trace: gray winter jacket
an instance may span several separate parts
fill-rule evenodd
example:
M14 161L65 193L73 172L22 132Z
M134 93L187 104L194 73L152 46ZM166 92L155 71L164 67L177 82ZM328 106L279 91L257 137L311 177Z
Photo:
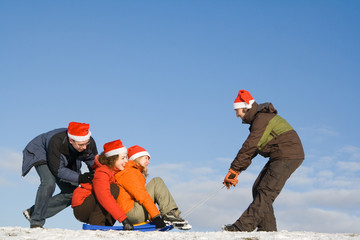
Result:
M39 135L29 142L23 151L22 177L23 176L24 176L30 171L33 166L35 166L43 164L47 164L47 151L50 139L56 134L60 132L67 131L67 129L65 128L59 128Z
M90 170L94 163L94 158L97 153L96 144L92 136L90 139L90 143L84 151L80 153L76 151L68 141L67 130L66 128L60 128L41 134L30 141L23 151L23 155L22 176L24 176L30 171L33 166L44 164L48 164L49 168L53 174L63 180L77 184L82 163L83 161Z

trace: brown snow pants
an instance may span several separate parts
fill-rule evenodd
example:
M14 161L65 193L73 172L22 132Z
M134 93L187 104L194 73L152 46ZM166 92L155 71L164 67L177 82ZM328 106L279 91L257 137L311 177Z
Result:
M280 160L272 161L270 160L264 167L257 178L252 188L253 201L240 217L234 224L236 226L242 231L254 231L257 227L257 231L277 231L276 220L274 213L273 204L276 198L280 193L286 182L291 175L301 164L304 160Z
M114 225L116 221L101 205L97 200L94 194L91 194L86 198L82 204L73 208L73 212L76 219L82 222L94 225L108 226L112 226ZM119 194L119 188L116 184L112 184L110 186L110 190L112 195L116 200Z

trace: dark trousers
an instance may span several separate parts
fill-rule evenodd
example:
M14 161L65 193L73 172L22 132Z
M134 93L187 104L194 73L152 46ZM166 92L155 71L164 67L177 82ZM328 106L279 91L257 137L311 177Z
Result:
M277 231L276 220L274 213L273 204L276 198L280 193L286 182L291 175L301 164L304 160L279 160L275 161L269 161L264 167L257 178L253 186L252 192L253 196L253 201L240 217L234 224L242 231L254 231L257 227L257 231Z
M35 167L38 174L40 178L40 184L38 188L36 196L35 203L30 209L31 216L30 219L30 224L33 225L43 226L45 224L45 220L55 215L70 205L72 197L73 192L77 186L70 184L72 183L65 182L58 178L53 175L49 169L47 164L43 164ZM61 192L53 197L56 185L60 188Z
M105 209L97 200L94 194L91 194L86 198L82 204L73 208L74 215L76 219L82 222L94 225L108 226L112 226L114 225L116 221ZM112 195L116 200L119 194L119 188L116 184L112 184L110 186L110 190Z

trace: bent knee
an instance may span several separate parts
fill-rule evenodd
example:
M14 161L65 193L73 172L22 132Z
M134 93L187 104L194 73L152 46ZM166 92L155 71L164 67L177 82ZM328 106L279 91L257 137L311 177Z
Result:
M156 182L160 182L164 184L164 182L162 178L160 177L154 177L152 180Z
M44 189L46 189L50 191L53 190L54 192L56 185L56 183L54 181L50 180L41 180L40 182L40 186L38 186Z

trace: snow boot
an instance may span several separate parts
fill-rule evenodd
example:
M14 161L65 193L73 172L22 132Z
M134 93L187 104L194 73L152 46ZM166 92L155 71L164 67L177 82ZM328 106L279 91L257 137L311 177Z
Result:
M222 225L222 229L225 231L232 232L236 232L241 231L236 225L232 224L228 224L223 226Z
M43 226L39 225L30 225L30 228L41 228L42 230Z
M164 215L163 214L163 219L166 224L171 225L181 230L190 230L192 227L187 221L180 217L180 212L178 209L174 209L172 210Z

